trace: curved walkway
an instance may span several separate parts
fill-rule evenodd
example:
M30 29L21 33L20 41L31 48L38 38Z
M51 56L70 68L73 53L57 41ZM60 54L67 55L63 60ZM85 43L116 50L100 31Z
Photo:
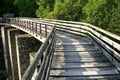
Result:
M119 73L112 63L107 59L101 51L100 48L91 43L89 38L84 36L77 36L73 34L68 33L59 31L57 31L57 40L56 47L52 63L50 73L49 80L82 80L99 79L106 79L110 80L111 79L115 80L119 78L120 80L119 75L120 77Z

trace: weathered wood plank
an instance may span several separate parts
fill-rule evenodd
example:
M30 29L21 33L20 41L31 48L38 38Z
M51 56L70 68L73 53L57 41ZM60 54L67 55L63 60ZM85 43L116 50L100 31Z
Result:
M114 74L116 75L111 74L111 75L97 76L92 76L78 77L50 77L49 80L119 80L120 79L120 75L118 74L119 75Z
M97 57L95 58L99 57L103 57L101 58L106 57L102 54L97 53L99 54L92 53L94 54L73 54L75 53L69 54L70 53L66 54L55 54L54 57L59 57L72 58L81 58L79 57L84 58L94 58Z
M65 71L55 70L57 71L51 70L50 75L51 76L60 76L64 77L67 76L72 77L77 76L75 77L80 76L78 77L83 76L83 77L86 76L91 76L95 75L95 76L99 75L103 76L101 75L109 75L114 74L112 75L116 74L120 74L115 70L105 71L73 71L75 70L69 71Z
M71 52L67 51L69 52L65 51L66 52L62 51L58 52L57 51L53 54L56 55L75 55L75 54L79 55L83 56L81 55L87 55L85 56L90 55L102 55L104 54L100 52L102 51L95 50L93 51L73 51Z
M57 64L57 63L51 66L52 70L53 68L56 69L70 69L68 68L73 69L75 69L78 68L76 69L80 68L78 69L83 68L89 68L90 71L92 67L93 68L104 68L104 67L112 69L110 68L114 66L109 62L103 63L105 62L102 63L61 63Z
M90 45L86 44L88 45L62 45L56 46L56 50L59 49L78 49L83 48L90 49L88 48L92 49L96 49L94 46L89 44Z
M57 60L58 62L67 62L65 63L70 62L108 62L109 60L105 58L100 59L102 58L92 58L94 59L90 58L86 59L74 58L73 59L69 58L68 59L56 57L58 58L56 59L54 56L53 60Z
M51 72L83 72L96 71L96 72L101 71L113 71L114 70L115 71L116 69L113 67L102 67L104 68L100 67L89 67L91 68L85 67L87 68L53 68L52 67ZM117 71L115 72L117 73L119 73Z
M57 43L56 42L56 46L61 45L88 45L92 43L89 42L76 42L68 43L70 42L66 43L61 43L63 42L59 43L61 42Z
M92 79L96 79L101 78L105 79L106 78L102 76L115 75L119 75L118 71L117 70L113 65L104 55L101 50L97 45L97 47L89 42L89 38L85 39L85 43L84 41L77 38L74 38L74 36L68 36L70 35L69 33L65 33L64 35L61 33L59 33L58 38L59 39L56 45L56 48L54 54L53 62L51 66L50 77L56 77L56 80L59 80L59 77L64 80L63 78L65 78L65 80L72 80L73 77L75 80L76 80L76 78L74 78L79 76L78 80L82 78L83 79L91 78ZM112 78L110 77L105 77L108 78ZM72 78L67 78L70 77Z
M82 51L97 51L99 49L95 48L75 48L77 49L72 48L70 49L62 49L58 50L58 49L54 51L57 52L69 52Z

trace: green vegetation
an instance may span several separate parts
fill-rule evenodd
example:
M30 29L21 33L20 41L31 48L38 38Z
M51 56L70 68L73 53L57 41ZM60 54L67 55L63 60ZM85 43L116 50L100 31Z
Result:
M95 25L107 30L111 32L116 33L120 35L120 10L119 12L120 8L120 0L113 0L115 1L111 0L89 0L89 2L84 6L83 11L85 17L83 19L84 22L87 22Z
M11 12L15 14L16 16L29 17L37 17L43 18L60 19L65 20L80 21L90 23L94 25L98 26L104 29L117 34L120 35L120 0L10 0L2 0L0 4L0 15L2 15L4 13Z

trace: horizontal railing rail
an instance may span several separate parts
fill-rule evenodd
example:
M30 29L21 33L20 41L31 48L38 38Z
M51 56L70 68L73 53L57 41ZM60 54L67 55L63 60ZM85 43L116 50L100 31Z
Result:
M33 18L35 19L29 18L20 18L21 21L17 21L17 20L12 22L14 23L15 22L20 25L21 24L22 24L21 27L22 26L26 26L22 28L28 28L33 31L32 32L36 33L35 32L39 33L41 32L37 32L36 27L35 29L35 26L33 30L33 25L37 26L36 25L36 22L38 27L38 24L46 25L48 26L55 25L56 27L56 29L60 30L65 31L76 34L81 34L79 35L83 34L87 36L91 39L92 43L93 41L95 45L100 46L100 47L102 51L116 67L118 70L119 72L120 70L120 36L118 36L102 29L87 23L77 22L70 21L56 20L47 19L43 19ZM52 33L56 33L55 32L53 27L51 33L49 33L49 37L48 36L45 42L42 46L40 50L38 51L35 59L32 65L31 64L27 71L24 75L22 79L24 80L28 80L32 77L33 73L35 70L37 65L42 58L42 55L47 54L47 53L49 50L49 46L51 46L52 48L53 49L49 51L53 51L54 48L55 47L50 45L55 45L54 42L53 42L49 45L47 44L51 42L51 41L56 41L55 40L54 38L51 38L50 37L52 35L56 35ZM48 63L49 63L49 58L51 62L51 60L52 54L49 54L50 57L51 55L51 57L45 58L43 61L43 63L41 63L41 67L38 72L38 76L37 74L36 79L37 80L37 79L44 80L48 78L44 76L49 74L49 69L48 72L44 70L48 69L49 68L43 66L50 66L50 64L48 65L45 64ZM47 50L43 49L46 47ZM23 21L24 21L26 22L22 22ZM22 23L23 23L24 23L23 25ZM42 29L41 27L40 29ZM45 31L47 31L46 29ZM47 32L46 34L48 34ZM33 23L30 23L31 22ZM54 39L54 40L52 40L53 39ZM43 76L40 76L41 75Z
M53 55L55 47L56 37L56 30L54 25L49 25L45 23L38 22L30 20L23 19L19 18L9 18L7 21L9 22L5 23L1 23L1 25L6 25L18 28L26 32L36 36L41 36L38 38L42 38L42 36L46 37L45 41L43 41L43 43L40 48L36 54L34 59L32 63L31 63L26 71L22 77L22 80L31 80L33 76L34 77L35 77L35 80L47 80L49 75L50 68ZM33 75L37 68L38 70L36 74L37 74L36 76ZM38 69L38 65L40 65L39 67Z
M48 31L49 33L51 29L52 31L52 27L55 25L49 25L42 23L28 20L16 18L10 18L9 22L11 22L9 23L17 26L21 26L19 27L22 28L22 29L30 31L30 33L37 34L35 35L40 35L40 39L42 36L46 37L48 33ZM49 26L51 27L48 27Z
M56 28L60 30L65 31L76 34L77 33L83 33L90 36L94 42L98 44L101 48L103 52L109 59L109 61L110 59L112 63L116 66L119 71L120 71L120 36L118 36L102 29L87 23L78 22L66 21L59 20L43 19L36 19L36 20L44 23L53 24L57 26Z
M51 32L50 34L49 32L49 34L45 42L44 42L39 50L36 55L34 60L31 65L30 65L25 73L22 78L22 80L31 80L32 77L34 72L35 72L36 69L38 64L39 64L39 63L41 59L41 64L39 69L38 72L37 76L36 76L35 80L47 80L48 76L51 63L54 51L56 39L55 36L55 28L53 28ZM42 59L43 57L43 61Z

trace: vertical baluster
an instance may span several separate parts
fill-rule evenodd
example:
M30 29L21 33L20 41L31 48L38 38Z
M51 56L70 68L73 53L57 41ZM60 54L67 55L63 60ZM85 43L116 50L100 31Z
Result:
M17 23L17 18L15 21L15 26Z
M45 37L47 37L47 25L45 23Z
M40 38L42 38L42 33L41 26L41 22L39 25L40 34L39 32Z
M31 20L31 26L30 33L32 31L33 27L33 22Z
M32 28L31 24L31 20L29 24L30 24L29 30L30 30L31 33L31 26Z
M29 24L28 28L29 32L31 28L31 22L29 20Z
M33 22L33 35L35 32L35 22Z
M26 29L27 31L29 24L27 20L27 25Z
M24 22L24 24L23 29L26 25L26 24L25 20L23 20Z
M12 24L14 24L15 20L16 19L11 19L13 20Z
M36 23L36 37L38 33L37 30L37 21Z
M31 22L29 21L28 31L29 29L30 31L31 26Z
M26 20L25 30L27 27L27 22Z
M26 30L27 23L26 19L25 21L25 27L24 27Z
M20 20L18 18L18 24L20 27Z
M20 20L20 27L22 28L23 27L22 22L23 24L23 20Z
M21 19L20 22L19 26L21 27Z
M24 21L22 20L21 26L23 27L24 25L23 26Z
M19 27L19 20L17 18L17 24Z
M26 20L26 25L25 29L26 31L27 27L28 24Z
M18 25L18 19L16 19L16 25Z
M32 22L32 31L34 35L34 22Z

